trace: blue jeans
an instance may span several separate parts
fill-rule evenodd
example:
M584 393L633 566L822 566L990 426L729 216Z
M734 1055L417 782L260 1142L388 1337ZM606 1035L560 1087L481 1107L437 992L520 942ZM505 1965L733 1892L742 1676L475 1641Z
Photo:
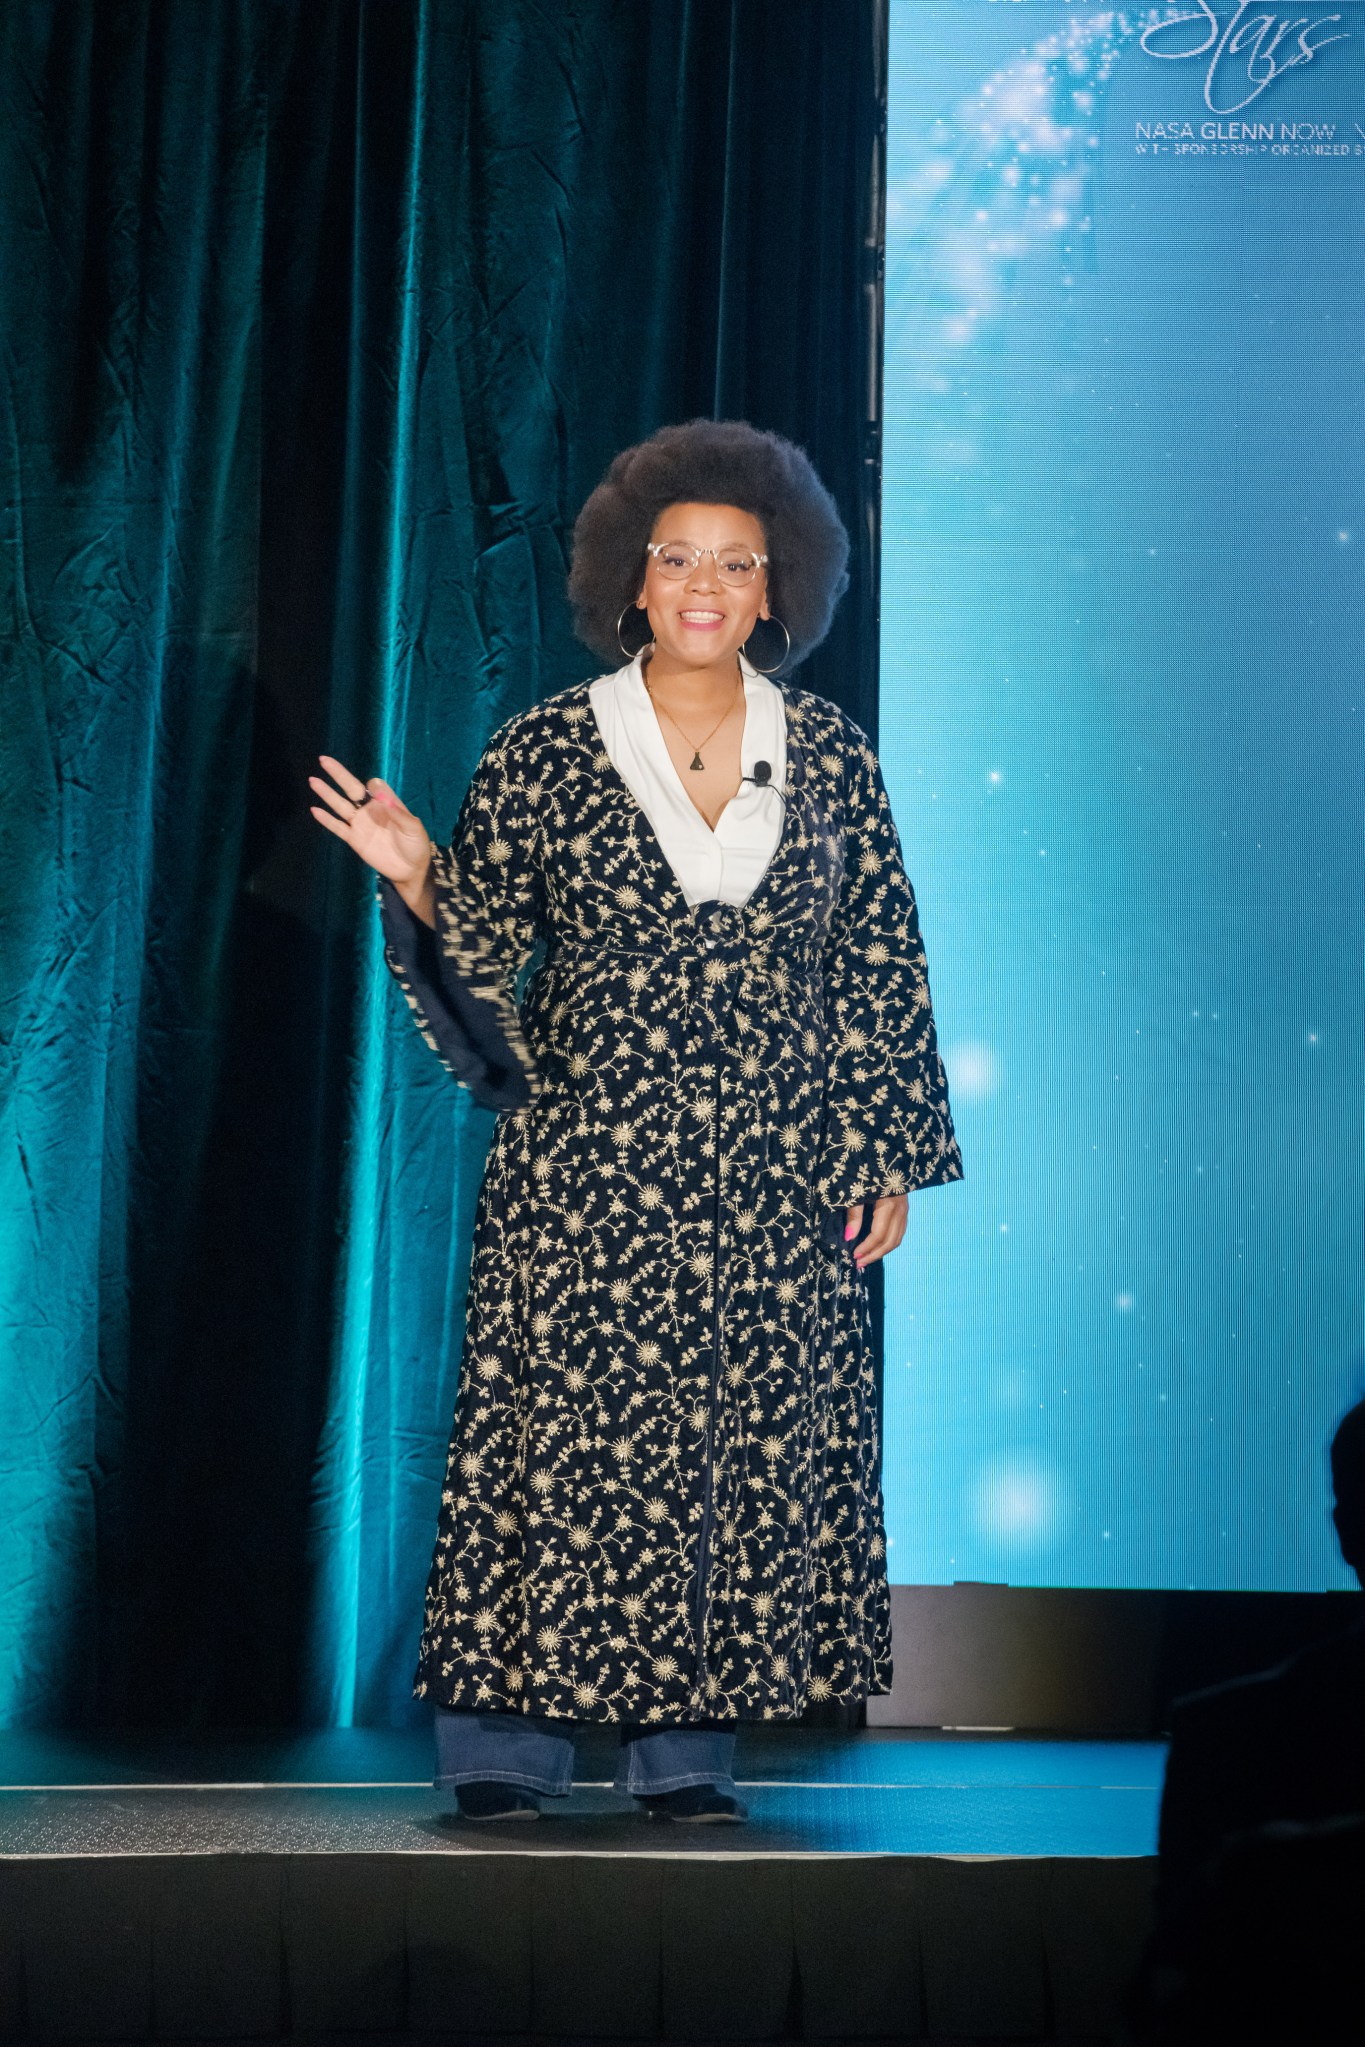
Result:
M461 1783L496 1781L552 1796L567 1796L572 1784L575 1723L541 1716L447 1708L436 1706L437 1788L449 1789ZM733 1796L734 1730L710 1724L654 1730L627 1723L620 1728L620 1753L613 1790L626 1795L655 1795L694 1785L712 1785Z

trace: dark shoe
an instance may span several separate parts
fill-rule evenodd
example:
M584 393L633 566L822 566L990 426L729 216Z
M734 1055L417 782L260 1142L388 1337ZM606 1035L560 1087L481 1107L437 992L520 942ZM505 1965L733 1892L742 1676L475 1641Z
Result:
M640 1802L654 1819L696 1823L717 1822L741 1823L748 1819L747 1809L735 1796L719 1791L715 1785L704 1784L683 1787L667 1793L641 1795Z
M540 1817L540 1806L534 1796L518 1787L495 1781L478 1781L460 1784L455 1787L456 1808L461 1818L473 1820L531 1819Z

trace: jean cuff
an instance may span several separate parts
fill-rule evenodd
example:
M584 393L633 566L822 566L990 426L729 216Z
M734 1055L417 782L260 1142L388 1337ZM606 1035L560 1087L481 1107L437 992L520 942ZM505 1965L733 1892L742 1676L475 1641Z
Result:
M565 1797L571 1789L574 1760L572 1730L567 1726L556 1726L538 1717L437 1707L435 1719L436 1769L433 1782L439 1790L477 1782L504 1783L553 1797Z
M434 1788L445 1791L452 1790L461 1784L495 1782L553 1797L567 1796L571 1789L571 1780L551 1781L548 1777L524 1770L499 1768L494 1776L487 1770L464 1770L439 1774L434 1779Z
M734 1780L729 1772L705 1771L683 1772L648 1779L637 1783L631 1783L630 1778L641 1773L619 1769L612 1789L618 1793L635 1797L660 1795L692 1786L714 1786L721 1794L736 1796Z
M720 1790L734 1796L733 1771L735 1736L727 1731L688 1728L642 1733L622 1745L613 1789L631 1795L653 1795L697 1785L713 1784Z

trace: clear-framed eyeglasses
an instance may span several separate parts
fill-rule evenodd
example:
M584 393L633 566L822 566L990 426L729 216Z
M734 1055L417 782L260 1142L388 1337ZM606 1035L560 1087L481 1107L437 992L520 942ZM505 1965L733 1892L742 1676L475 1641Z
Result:
M698 548L689 543L675 541L647 544L647 552L653 557L658 573L667 580L683 581L694 573L704 555L712 555L719 582L733 587L742 586L752 581L759 567L767 562L769 556L742 547Z

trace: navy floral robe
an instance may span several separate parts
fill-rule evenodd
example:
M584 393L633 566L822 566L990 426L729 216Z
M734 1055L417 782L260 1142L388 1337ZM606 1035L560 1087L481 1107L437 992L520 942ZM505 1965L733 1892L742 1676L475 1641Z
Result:
M786 685L787 779L782 839L745 905L688 905L645 814L608 757L582 683L512 717L493 735L477 767L448 850L433 845L437 932L416 919L386 879L378 884L387 959L424 1037L454 1076L498 1113L477 1205L463 1360L415 1691L441 1704L587 1720L682 1724L701 1718L792 1719L811 1701L860 1698L890 1689L889 1601L867 1289L842 1240L845 1204L962 1178L913 894L877 760L864 731L829 699ZM518 976L541 939L546 949L517 1002Z

